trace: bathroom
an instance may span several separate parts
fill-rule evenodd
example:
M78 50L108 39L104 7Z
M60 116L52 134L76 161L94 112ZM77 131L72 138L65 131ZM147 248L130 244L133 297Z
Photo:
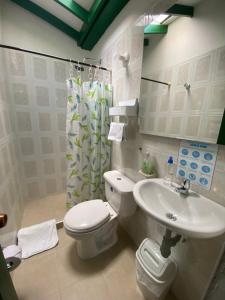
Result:
M111 72L97 68L97 79L111 85L113 90L113 98L110 106L117 106L119 102L137 98L139 102L139 118L143 109L142 95L146 90L146 83L141 77L171 83L171 87L157 83L149 83L148 89L155 93L163 92L165 103L170 100L176 78L166 74L163 78L158 70L167 70L171 67L176 71L181 64L191 66L188 75L183 70L181 83L176 91L185 97L197 87L210 85L208 79L196 84L192 79L197 58L209 55L212 59L210 63L210 71L215 73L219 54L225 44L223 28L225 5L223 0L186 0L178 1L168 0L114 1L118 9L105 29L93 27L92 37L82 47L59 25L53 24L28 8L27 1L0 0L0 36L1 44L68 59L68 61L62 61L52 58L1 47L0 90L0 146L0 212L8 215L7 226L0 229L0 243L3 248L16 242L17 233L20 229L52 219L59 223L58 230L59 243L51 249L23 260L19 266L10 273L17 296L7 296L8 292L0 282L0 299L86 299L91 297L95 299L145 299L136 281L135 253L144 239L150 238L160 245L165 233L165 226L149 216L139 206L130 218L121 218L118 230L118 242L108 250L91 259L83 260L77 254L76 241L65 232L62 221L68 210L67 185L66 179L67 175L66 100L68 87L65 80L80 73L78 68L72 68L87 63L81 75L87 80L96 74L93 65L101 66L113 71ZM138 118L113 117L112 121L126 123L126 136L123 142L112 142L109 170L117 170L135 184L144 178L139 173L147 152L153 163L157 177L164 178L167 174L167 161L169 156L173 157L174 165L173 176L174 182L181 140L192 140L210 144L210 140L193 138L193 132L198 132L197 110L190 119L188 135L184 130L183 139L177 138L182 134L172 130L186 123L184 116L180 111L176 119L164 134L149 131ZM171 250L177 266L177 274L165 299L170 300L183 300L224 299L224 295L209 295L209 290L224 251L224 234L207 239L183 237ZM221 205L221 211L225 204L225 195L223 189L225 174L225 147L221 141L218 146L217 158L210 189L191 184L191 190ZM157 15L165 12L176 3L194 7L193 17L181 13L168 26L167 33L154 34L144 33L143 24L139 24L144 14ZM36 0L32 2L53 14L79 31L84 23L59 3L68 1L48 1ZM88 12L94 1L82 0L76 2ZM224 58L221 58L221 76L216 83L224 85ZM224 107L224 89L220 88L220 93L214 95L222 98L220 104ZM189 90L182 86L186 83L191 85ZM153 121L155 112L151 109L150 113ZM200 72L208 73L204 65ZM0 272L1 280L8 277ZM168 114L163 107L162 116ZM218 124L212 124L214 131ZM155 100L162 96L157 93ZM145 123L151 127L152 123Z

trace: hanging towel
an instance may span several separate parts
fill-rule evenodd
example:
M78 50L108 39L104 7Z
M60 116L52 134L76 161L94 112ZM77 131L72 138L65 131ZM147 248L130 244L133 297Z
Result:
M18 246L21 247L22 251L22 258L27 258L33 255L44 251L52 248L57 245L58 241L58 238L56 226L56 220L53 219L42 223L23 228L18 231Z
M121 142L123 138L124 134L124 129L125 123L121 123L111 122L110 124L110 128L108 136L108 140L119 142Z

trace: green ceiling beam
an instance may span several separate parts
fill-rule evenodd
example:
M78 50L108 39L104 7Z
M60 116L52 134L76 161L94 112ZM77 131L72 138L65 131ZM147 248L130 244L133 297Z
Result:
M72 0L55 0L55 2L56 2L65 8L70 12L80 19L84 22L88 22L89 14L89 12L79 5L79 4Z
M182 16L193 17L194 13L194 7L185 5L177 4L175 4L166 11L167 14L172 15Z
M78 40L80 36L79 32L74 29L53 15L31 1L27 0L10 0L39 17L47 22L60 30L72 38L76 40Z
M90 11L89 14L88 22L82 26L80 33L81 33L80 40L78 41L78 45L81 46L83 42L88 35L94 23L99 16L102 10L106 4L108 0L95 0L95 1L92 6Z
M90 20L90 22L87 27L82 28L81 32L82 32L81 38L78 43L82 48L87 50L91 50L95 45L115 18L123 8L129 1L130 0L110 0L106 1L102 0L96 0L94 5L91 10L90 15L93 20Z
M157 25L155 24L151 24L147 26L144 29L144 34L166 34L168 30L168 26L166 25L157 24Z

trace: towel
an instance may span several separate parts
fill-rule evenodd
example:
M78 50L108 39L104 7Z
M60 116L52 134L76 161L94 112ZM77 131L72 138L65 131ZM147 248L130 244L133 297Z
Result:
M52 248L56 246L58 242L58 238L56 226L56 220L53 219L42 223L23 228L18 231L18 245L22 250L22 258L27 258L33 255L44 251Z
M124 132L124 128L125 124L124 123L120 123L112 122L110 124L110 128L108 136L108 140L119 142L121 142L123 138Z

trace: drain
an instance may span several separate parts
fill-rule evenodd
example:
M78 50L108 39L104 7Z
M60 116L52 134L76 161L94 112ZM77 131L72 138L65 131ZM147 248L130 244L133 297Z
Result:
M174 221L178 220L176 219L178 218L174 215L172 214L174 213L166 213L166 217L171 220Z

